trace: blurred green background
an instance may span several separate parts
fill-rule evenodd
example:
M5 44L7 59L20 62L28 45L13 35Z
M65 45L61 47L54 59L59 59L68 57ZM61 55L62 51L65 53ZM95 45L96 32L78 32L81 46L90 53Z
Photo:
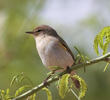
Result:
M12 78L14 75L19 74L23 72L25 76L26 76L33 82L33 86L37 85L43 81L47 75L48 70L44 67L43 66L41 61L36 51L35 42L32 36L25 34L25 32L31 30L37 26L39 25L46 24L51 26L55 29L56 29L59 35L67 42L74 54L76 56L76 52L73 46L77 46L82 53L90 58L94 58L97 57L94 51L93 46L93 41L96 34L101 31L102 28L110 25L110 1L108 0L0 0L0 89L6 89L8 88ZM88 86L88 90L86 95L84 99L82 100L109 100L110 98L110 77L109 79L110 73L110 69L108 69L104 74L103 70L105 65L105 63L99 63L88 67L85 72L81 69L77 71L78 75L80 75L86 82ZM53 97L53 100L61 100L61 99L58 94L58 90L56 88L54 84L52 84L49 88L51 89ZM46 96L44 92L39 92L37 96L38 100L45 100ZM76 99L72 93L70 93L62 100L76 100ZM101 54L101 49L100 52Z

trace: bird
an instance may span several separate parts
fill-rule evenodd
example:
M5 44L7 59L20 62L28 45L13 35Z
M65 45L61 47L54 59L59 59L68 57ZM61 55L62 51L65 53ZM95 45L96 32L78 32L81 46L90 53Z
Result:
M66 42L57 34L56 30L51 27L48 25L41 25L32 30L25 33L32 34L34 38L36 43L36 47L39 55L44 66L50 70L52 70L51 67L52 66L57 66L61 68L60 71L63 71L75 64L75 59L73 54Z

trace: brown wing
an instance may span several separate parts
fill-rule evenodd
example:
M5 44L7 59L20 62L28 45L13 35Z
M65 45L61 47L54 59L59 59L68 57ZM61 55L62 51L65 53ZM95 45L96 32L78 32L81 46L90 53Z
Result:
M52 32L51 32L52 34L49 34L53 36L54 36L59 39L58 39L64 47L64 48L66 48L67 50L70 54L71 55L75 63L75 59L73 54L69 48L66 42L57 34L57 32L53 29ZM54 33L54 34L53 34Z
M75 60L74 55L73 54L69 48L66 42L59 36L58 35L59 40L62 44L67 50L69 52L75 62Z

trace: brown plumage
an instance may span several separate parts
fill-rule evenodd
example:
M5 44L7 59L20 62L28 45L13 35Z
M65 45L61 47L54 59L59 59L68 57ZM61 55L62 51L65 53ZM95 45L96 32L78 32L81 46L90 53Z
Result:
M73 53L72 53L67 44L57 33L54 29L47 25L42 25L36 28L33 31L29 32L26 33L34 34L33 35L36 41L36 46L40 57L44 65L48 67L49 66L56 66L63 67L65 70L65 67L69 67L67 66L71 67L74 63L75 61Z

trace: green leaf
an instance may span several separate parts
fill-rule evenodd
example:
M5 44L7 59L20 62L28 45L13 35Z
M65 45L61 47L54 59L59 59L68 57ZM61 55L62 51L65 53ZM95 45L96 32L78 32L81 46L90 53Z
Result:
M97 34L94 40L94 49L97 55L99 55L98 46L99 36Z
M104 42L103 54L103 55L107 52L108 46L109 43L107 41L105 44Z
M78 61L82 62L83 63L84 63L90 59L88 57L83 55L76 46L74 47L78 53L76 60L78 64Z
M6 90L0 90L0 100L11 100L11 96L9 94L10 91L9 88L5 91Z
M77 79L80 83L80 87L79 98L83 98L84 97L87 90L87 86L85 82L82 78L77 75L76 75L72 76L72 77Z
M44 88L41 90L45 90L47 94L48 100L52 100L52 95L49 89L48 88Z
M5 100L5 90L0 90L0 94L2 99Z
M104 73L106 71L109 65L109 63L107 63L104 69Z
M61 78L59 82L59 94L63 99L65 97L66 93L67 93L69 88L68 83L68 79L70 76L70 74L64 74Z
M78 48L75 46L74 47L80 56L82 55Z
M12 79L11 84L10 82L10 86L12 86L16 80L17 75L16 77L15 75Z
M107 52L108 46L110 43L110 26L106 27L105 27L101 30L102 31L98 33L98 36L97 34L94 40L94 49L96 52L98 56L99 54L98 46L100 46L100 47L103 51L103 55Z
M10 92L9 87L6 91L6 93L8 96Z
M36 95L35 92L32 96L32 100L35 100Z
M48 66L48 68L54 71L55 71L59 70L64 69L58 66Z
M77 55L75 63L77 64L80 63L86 63L84 62L89 61L89 58L88 57L83 55L76 46L74 47L78 53L78 55ZM84 73L86 71L86 67L84 65Z
M9 87L6 91L6 95L5 96L7 100L12 100L8 98L10 98L10 93L9 95L10 91L10 90Z
M24 77L23 73L20 73L20 74L13 76L12 80L10 84L11 87L14 83L18 83L17 84L21 82L22 81L18 81L20 80Z
M16 89L15 96L15 97L22 93L24 90L30 87L29 85L25 85L21 87L17 90Z
M36 93L33 94L26 99L27 100L36 100Z

